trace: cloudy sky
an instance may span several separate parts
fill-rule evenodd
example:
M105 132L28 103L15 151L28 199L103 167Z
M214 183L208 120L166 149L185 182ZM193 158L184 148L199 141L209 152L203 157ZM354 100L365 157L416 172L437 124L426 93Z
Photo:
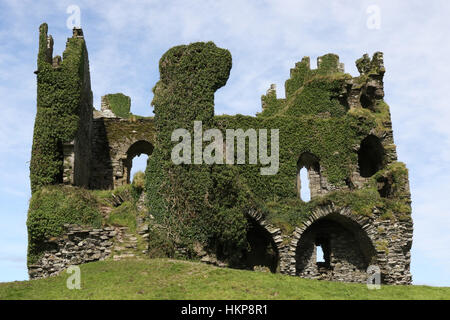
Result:
M385 82L386 100L390 105L399 160L405 162L409 168L413 204L414 234L411 266L414 284L450 286L450 215L448 201L450 193L450 110L449 105L450 83L450 2L445 0L417 1L324 1L320 0L254 1L113 1L40 1L0 0L0 282L27 279L26 264L27 235L25 223L30 192L28 175L36 96L35 74L39 24L47 22L55 41L54 54L61 54L65 46L66 38L72 35L66 24L71 21L68 9L72 4L80 7L81 21L88 47L95 107L99 109L101 96L107 93L122 92L132 97L132 113L152 116L150 104L152 97L151 89L158 79L158 60L171 46L198 41L213 41L219 46L231 50L234 65L227 85L216 93L216 113L253 115L260 110L260 97L272 83L277 84L279 97L284 97L284 81L289 77L289 69L304 56L310 56L314 62L317 56L332 52L339 55L349 74L358 75L354 62L365 53L384 52L386 69Z

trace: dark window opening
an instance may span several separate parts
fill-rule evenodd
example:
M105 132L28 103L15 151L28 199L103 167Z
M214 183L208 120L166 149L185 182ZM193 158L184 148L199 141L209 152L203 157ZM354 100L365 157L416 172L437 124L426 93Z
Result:
M382 168L383 162L384 150L379 139L375 135L370 135L361 142L360 148L358 152L358 163L361 177L370 177Z
M362 107L370 110L375 111L375 88L373 87L368 87L365 92L361 94L360 101Z
M392 181L386 177L381 177L377 179L377 188L379 193L381 197L388 198L390 198L391 197L393 192L392 189Z
M354 190L355 188L355 186L350 178L346 178L345 181L345 182L347 186L350 190Z

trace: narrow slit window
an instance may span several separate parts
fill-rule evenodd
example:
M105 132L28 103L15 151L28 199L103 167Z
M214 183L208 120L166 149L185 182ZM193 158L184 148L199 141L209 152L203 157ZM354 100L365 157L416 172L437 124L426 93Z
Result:
M321 246L319 245L317 246L316 247L316 263L320 263L323 262L324 264L325 260L323 250Z
M301 169L299 174L300 184L300 199L306 202L310 201L311 197L311 194L309 184L308 172L306 168L304 167L302 168Z

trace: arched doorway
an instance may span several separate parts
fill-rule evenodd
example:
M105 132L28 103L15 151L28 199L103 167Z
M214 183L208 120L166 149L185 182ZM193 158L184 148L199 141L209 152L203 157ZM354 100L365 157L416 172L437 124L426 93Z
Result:
M365 282L367 279L367 267L376 262L376 252L371 240L359 224L349 218L337 213L332 213L324 217L320 218L311 224L302 234L298 242L295 256L296 262L296 274L303 277L307 278L353 282ZM317 256L318 248L322 249L323 255L323 261L318 261Z
M247 237L248 249L244 257L244 268L253 270L259 267L268 268L273 273L277 272L279 261L279 254L278 249L272 237L272 235L255 220L252 218L248 218L248 226Z
M126 180L125 180L128 184L131 182L132 176L133 159L134 159L142 154L149 156L152 154L154 148L152 144L150 142L143 140L139 140L131 145L128 150L127 153L127 157L124 161L124 175Z

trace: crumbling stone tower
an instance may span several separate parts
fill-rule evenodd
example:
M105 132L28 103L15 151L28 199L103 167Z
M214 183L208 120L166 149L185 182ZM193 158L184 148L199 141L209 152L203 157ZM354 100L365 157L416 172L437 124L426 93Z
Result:
M146 172L146 205L153 216L149 245L165 248L167 256L181 256L223 266L251 269L267 268L272 271L307 278L366 283L368 276L367 270L371 265L380 269L382 284L411 284L410 253L413 229L408 174L405 165L397 160L389 108L384 99L383 77L385 72L382 53L376 52L371 59L367 54L355 62L360 74L356 78L346 73L336 54L327 54L317 59L317 68L311 68L310 59L306 57L296 64L285 84L285 98L279 100L274 84L262 98L262 111L255 116L214 115L214 92L226 84L231 67L231 54L209 42L178 46L167 51L159 61L160 79L153 89L155 117L146 118L130 115L130 98L120 94L104 96L100 111L93 109L86 47L81 29L75 29L63 57L52 58L52 40L44 23L40 30L40 47L38 59L38 110L35 125L31 170L32 189L36 190L47 185L68 184L93 189L112 189L130 182L129 174L133 157L141 153L150 155ZM279 169L276 175L260 176L261 164L223 165L217 164L175 165L170 158L172 148L171 133L175 128L185 128L192 133L194 121L202 120L204 128L216 128L225 135L226 129L279 129ZM312 200L304 202L300 192L308 184ZM306 167L308 181L302 181L299 171ZM318 261L319 246L323 253L323 261Z

